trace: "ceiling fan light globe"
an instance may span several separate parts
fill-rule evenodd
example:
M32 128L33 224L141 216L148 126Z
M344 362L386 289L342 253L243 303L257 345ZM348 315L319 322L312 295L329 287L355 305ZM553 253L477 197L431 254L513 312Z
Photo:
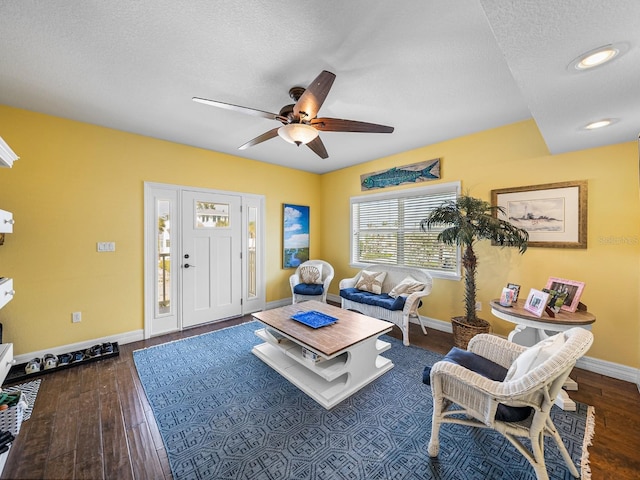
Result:
M300 145L302 144L306 144L312 141L317 137L319 132L313 127L306 124L295 123L293 124L288 124L283 126L278 129L278 135L286 141L292 144Z

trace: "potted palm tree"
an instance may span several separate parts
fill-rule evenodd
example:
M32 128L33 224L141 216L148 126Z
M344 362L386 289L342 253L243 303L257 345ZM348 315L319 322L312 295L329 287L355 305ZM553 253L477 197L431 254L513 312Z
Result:
M448 226L438 234L438 240L448 245L460 246L464 250L462 260L465 279L464 301L465 305L465 315L461 317L452 317L452 322L454 342L455 346L466 349L469 340L476 334L490 332L490 323L478 317L476 313L476 270L478 261L473 247L477 241L487 239L500 246L517 247L522 255L526 250L529 236L527 231L516 227L507 221L498 218L497 213L504 213L504 208L497 206L492 206L489 202L469 196L463 195L454 200L447 201L432 211L426 218L421 221L421 230L426 231L435 226Z

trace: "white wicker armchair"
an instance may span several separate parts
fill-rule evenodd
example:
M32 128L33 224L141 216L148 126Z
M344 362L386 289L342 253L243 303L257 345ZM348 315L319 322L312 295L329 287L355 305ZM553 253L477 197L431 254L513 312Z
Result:
M429 456L436 457L439 452L439 430L442 423L452 423L496 430L514 445L532 465L539 480L548 480L548 475L545 464L543 439L545 435L553 437L572 475L579 478L578 471L564 445L561 438L550 417L550 411L555 399L578 359L587 352L594 340L591 331L575 327L564 332L565 344L540 365L518 378L501 382L490 380L473 371L454 363L443 361L437 362L431 369L430 378L433 397L432 431L428 447ZM470 340L468 350L508 369L520 354L527 348L490 334L480 334ZM496 411L499 403L514 407L532 407L533 413L524 421L510 423L496 419ZM531 451L518 438L525 437L530 439ZM453 403L461 408L449 410Z
M292 304L298 303L303 301L314 300L320 301L326 304L326 299L329 288L334 276L334 268L328 262L321 260L308 260L298 266L294 274L291 275L289 280L292 294ZM322 267L321 277L322 283L322 292L318 295L308 295L297 293L294 291L297 285L301 284L300 270L306 266L314 266L317 265L321 265Z

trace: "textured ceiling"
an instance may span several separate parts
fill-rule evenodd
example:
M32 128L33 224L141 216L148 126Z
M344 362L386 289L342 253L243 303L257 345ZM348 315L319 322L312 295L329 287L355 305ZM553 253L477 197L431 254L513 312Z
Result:
M0 103L311 172L322 173L533 117L552 154L634 140L640 130L640 3L636 0L603 2L599 0L479 0L406 0L395 2L360 0L291 1L227 0L111 0L107 2L82 0L1 0L0 5ZM276 113L289 102L288 89L309 84L322 70L330 70L337 77L319 115L395 126L393 134L320 133L330 157L324 161L304 146L298 148L277 137L243 151L237 147L280 124L276 121L195 103L190 98L198 96ZM588 72L575 72L566 66L580 54L610 42L623 45L624 54L611 63ZM611 127L587 132L581 126L603 117L619 119Z

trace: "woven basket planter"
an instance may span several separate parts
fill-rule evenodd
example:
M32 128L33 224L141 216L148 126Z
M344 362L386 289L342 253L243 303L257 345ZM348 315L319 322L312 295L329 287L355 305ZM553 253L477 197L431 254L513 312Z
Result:
M470 339L474 336L481 333L489 333L491 330L491 324L483 319L479 319L477 320L483 324L479 326L470 325L466 323L465 317L451 317L454 345L454 346L466 350Z

